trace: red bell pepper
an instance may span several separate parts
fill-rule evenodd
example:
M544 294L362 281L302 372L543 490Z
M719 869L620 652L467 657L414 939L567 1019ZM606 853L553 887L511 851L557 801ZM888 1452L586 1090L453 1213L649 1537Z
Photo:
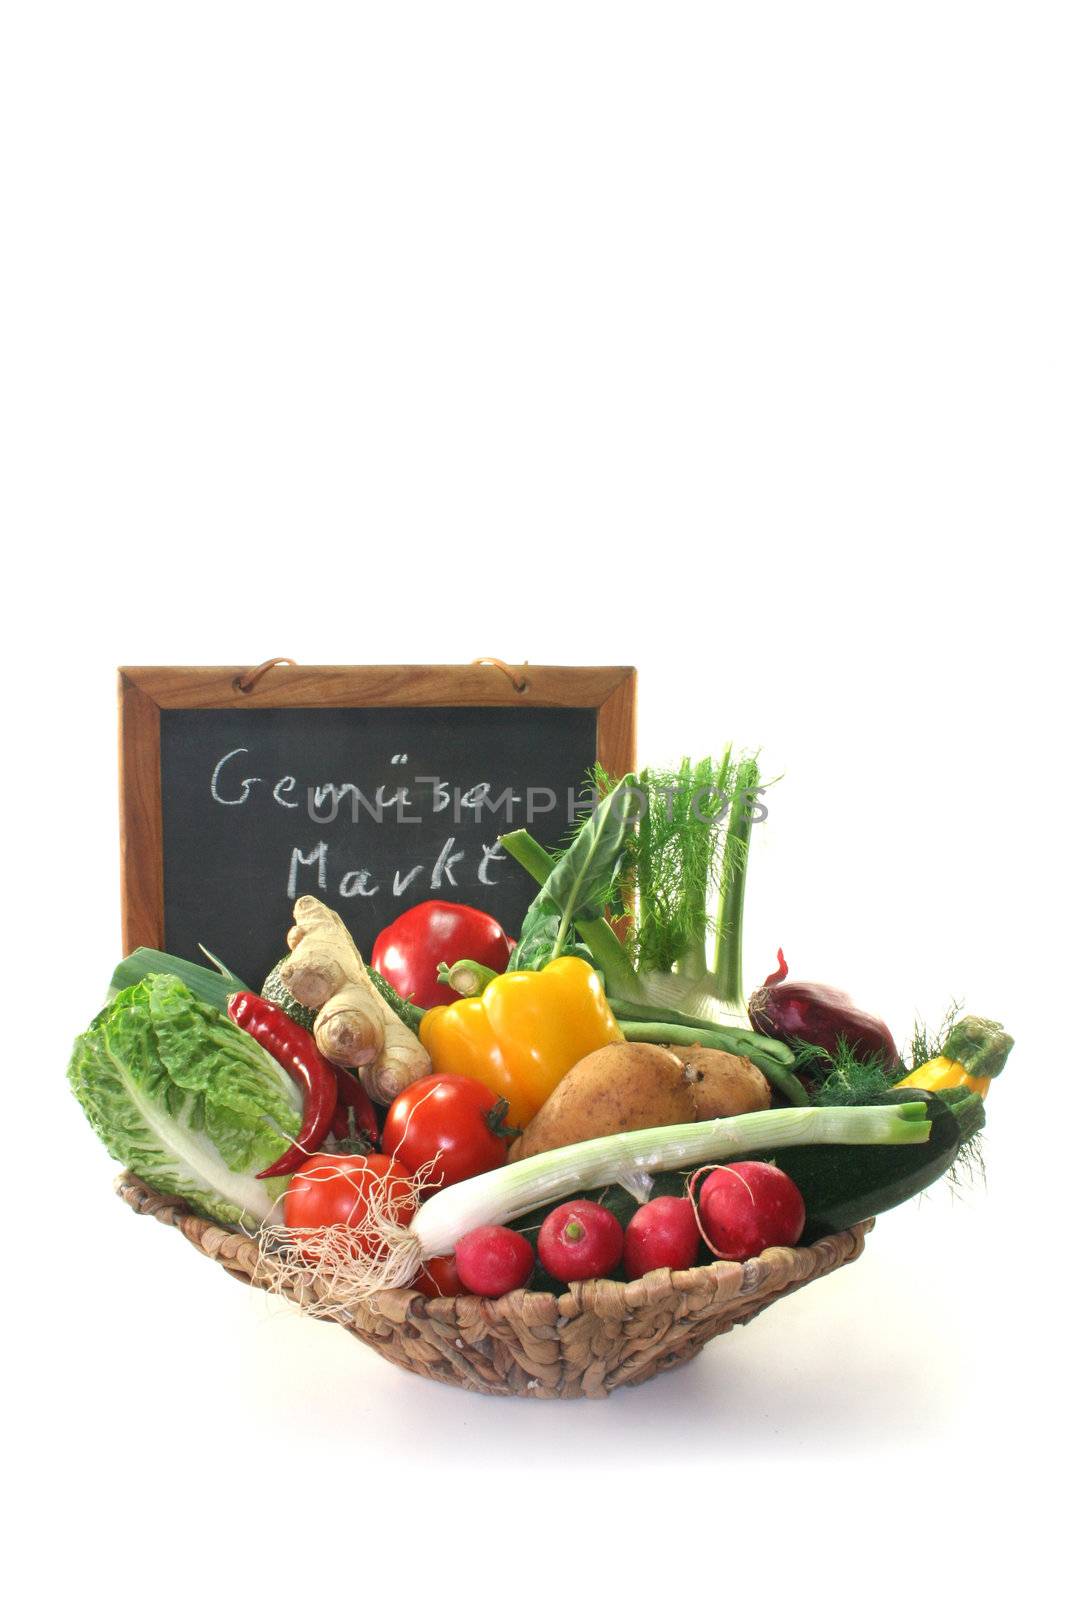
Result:
M499 973L507 967L511 943L498 922L487 913L465 905L440 901L426 901L405 911L379 935L372 950L371 965L403 997L424 1008L451 1003L458 998L456 991L439 980L438 969L442 964L449 967L461 959L472 959Z
M337 1085L337 1103L332 1128L335 1138L340 1141L348 1140L353 1134L365 1141L370 1150L376 1148L379 1137L378 1117L374 1106L358 1078L344 1068L334 1066Z

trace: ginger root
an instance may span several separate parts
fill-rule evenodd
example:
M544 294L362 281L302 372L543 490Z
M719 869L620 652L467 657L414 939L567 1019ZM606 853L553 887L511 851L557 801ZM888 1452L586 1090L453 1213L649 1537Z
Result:
M292 953L280 972L281 979L295 999L317 1013L314 1028L315 1042L324 1056L336 1065L358 1071L361 1082L373 1099L388 1105L405 1087L431 1071L429 1056L417 1038L394 1013L371 984L361 956L340 916L313 896L304 895L294 903L294 925L286 936Z

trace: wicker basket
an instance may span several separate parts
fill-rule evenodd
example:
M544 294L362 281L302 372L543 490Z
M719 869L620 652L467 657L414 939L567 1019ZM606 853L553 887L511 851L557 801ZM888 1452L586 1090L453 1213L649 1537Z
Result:
M485 1394L548 1398L603 1397L619 1386L639 1384L692 1358L713 1337L751 1319L776 1300L860 1256L869 1221L806 1248L773 1248L743 1263L720 1262L677 1273L662 1269L631 1283L602 1280L576 1284L560 1295L518 1291L494 1301L471 1296L428 1299L411 1290L385 1290L350 1315L325 1313L392 1362L414 1373ZM177 1228L191 1244L243 1282L281 1293L269 1260L252 1239L191 1213L184 1201L159 1194L127 1172L119 1180L118 1193L135 1210Z

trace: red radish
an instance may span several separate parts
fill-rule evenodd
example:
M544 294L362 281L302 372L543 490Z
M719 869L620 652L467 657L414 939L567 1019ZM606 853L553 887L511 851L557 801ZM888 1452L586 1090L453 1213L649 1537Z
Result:
M637 1210L626 1229L623 1260L627 1278L634 1279L662 1267L682 1271L695 1265L700 1243L700 1236L691 1200L682 1197L662 1196L643 1205Z
M534 1249L525 1236L499 1225L488 1225L473 1229L457 1243L455 1252L456 1268L460 1281L470 1293L495 1298L522 1287L530 1277L534 1264Z
M744 1260L771 1246L795 1244L803 1231L805 1220L804 1202L799 1189L786 1173L770 1163L743 1161L713 1169L701 1186L699 1201L700 1222L706 1240L715 1256L730 1260Z
M542 1224L538 1237L538 1254L547 1272L564 1283L602 1277L614 1270L623 1255L624 1238L622 1226L617 1217L604 1207L589 1201L575 1200L554 1209Z

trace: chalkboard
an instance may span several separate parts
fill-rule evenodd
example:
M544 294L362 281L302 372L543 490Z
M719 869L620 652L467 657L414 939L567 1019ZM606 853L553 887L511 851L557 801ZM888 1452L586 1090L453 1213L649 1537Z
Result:
M533 892L532 880L497 846L498 834L524 826L546 845L558 843L584 814L586 773L597 759L614 772L633 767L634 672L627 668L524 668L506 672L482 665L466 668L274 668L245 691L240 669L126 668L121 671L124 947L153 944L194 960L205 945L248 982L258 984L284 952L293 899L310 892L339 910L366 956L378 932L406 908L428 898L460 901L488 910L514 935Z

